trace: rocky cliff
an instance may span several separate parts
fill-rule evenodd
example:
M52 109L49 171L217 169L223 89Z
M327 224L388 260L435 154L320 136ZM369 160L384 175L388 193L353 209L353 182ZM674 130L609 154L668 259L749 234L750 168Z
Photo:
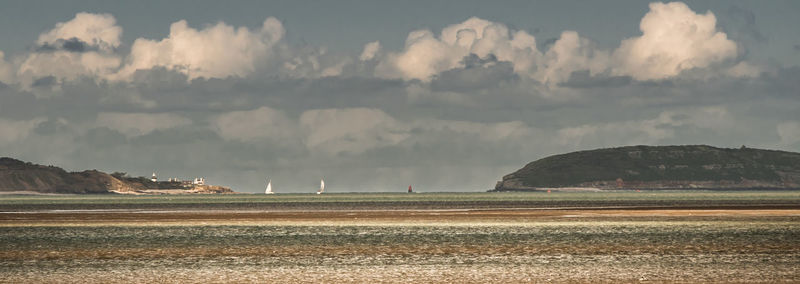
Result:
M700 145L689 146L634 146L575 152L547 157L530 163L521 169L505 176L496 184L495 191L532 190L551 188L640 189L677 189L704 188L708 189L729 188L800 188L800 153L749 148L729 149Z

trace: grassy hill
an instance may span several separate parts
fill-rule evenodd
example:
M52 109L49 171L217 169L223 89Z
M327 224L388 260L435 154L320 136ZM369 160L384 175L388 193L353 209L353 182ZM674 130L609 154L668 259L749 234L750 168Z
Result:
M800 153L748 148L730 149L699 145L687 146L634 146L575 152L547 157L530 163L521 169L504 177L497 185L495 190L521 190L541 188L576 187L593 187L602 189L627 188L800 188Z
M4 157L0 159L0 191L32 191L46 193L107 193L110 188L115 185L119 186L121 182L107 174L94 170L79 172L68 172L58 167L39 165L25 162L10 158Z
M75 194L84 193L107 193L111 192L126 193L157 194L165 194L157 190L177 190L172 193L223 193L232 192L231 188L211 185L193 185L185 186L180 182L159 181L155 182L143 177L129 177L122 173L107 174L96 170L90 170L79 172L68 172L58 167L39 165L18 160L12 158L2 157L0 161L0 192L26 192Z

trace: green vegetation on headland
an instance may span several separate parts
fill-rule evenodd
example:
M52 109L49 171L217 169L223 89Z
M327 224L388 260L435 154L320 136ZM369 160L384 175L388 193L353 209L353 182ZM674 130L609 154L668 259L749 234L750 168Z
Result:
M129 177L122 173L114 173L110 175L96 170L90 170L79 172L68 172L58 167L33 164L2 156L0 160L0 192L26 192L49 193L66 193L70 194L87 193L149 193L153 194L166 193L170 191L192 193L221 193L232 192L232 190L226 187L206 185L184 185L179 182L155 182L143 177Z
M495 191L536 190L552 188L639 189L689 189L693 188L710 189L800 189L800 153L756 149L744 147L737 149L718 148L704 145L692 145L688 146L634 146L575 152L547 157L530 163L518 171L505 176L496 185Z

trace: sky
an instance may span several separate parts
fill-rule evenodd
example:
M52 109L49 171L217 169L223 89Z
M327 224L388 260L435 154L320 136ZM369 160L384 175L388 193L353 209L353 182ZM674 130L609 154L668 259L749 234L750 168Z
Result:
M800 151L800 28L800 1L701 1L679 2L616 1L39 1L0 1L0 155L76 171L91 169L148 177L154 170L162 179L206 177L209 183L228 186L239 192L263 192L268 178L277 192L314 192L323 177L329 192L404 191L410 184L418 191L486 191L506 174L545 156L581 150L632 145L674 145L695 144Z

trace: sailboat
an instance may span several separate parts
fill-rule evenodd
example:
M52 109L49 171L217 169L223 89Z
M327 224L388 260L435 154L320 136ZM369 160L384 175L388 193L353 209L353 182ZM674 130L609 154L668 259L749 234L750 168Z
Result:
M268 180L268 183L266 187L265 194L274 194L273 190L272 192L271 180L272 179Z
M320 194L324 192L325 185L324 180L321 179L320 185L320 189L317 192L317 194Z

